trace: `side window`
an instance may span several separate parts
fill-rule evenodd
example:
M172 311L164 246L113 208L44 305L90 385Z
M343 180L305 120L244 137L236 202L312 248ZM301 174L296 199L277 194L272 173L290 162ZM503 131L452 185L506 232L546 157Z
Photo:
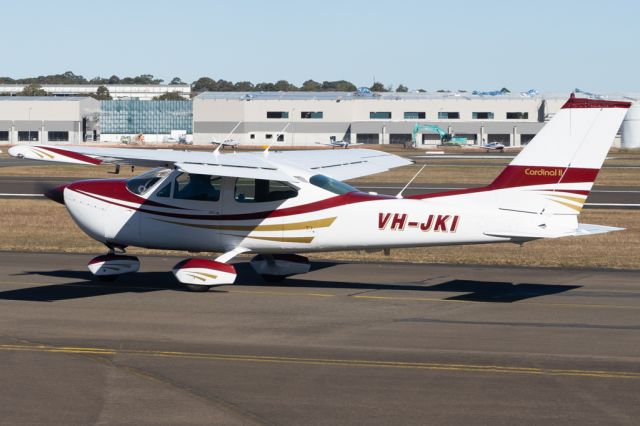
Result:
M218 201L220 197L221 178L216 176L182 173L176 177L174 185L174 193L173 198L178 199L206 201Z
M242 203L267 202L273 202L292 198L297 196L297 189L294 188L283 182L264 180L260 179L238 178L236 181L234 196L235 200Z
M172 182L168 182L165 186L160 189L156 194L157 197L170 197L171 193L171 190Z

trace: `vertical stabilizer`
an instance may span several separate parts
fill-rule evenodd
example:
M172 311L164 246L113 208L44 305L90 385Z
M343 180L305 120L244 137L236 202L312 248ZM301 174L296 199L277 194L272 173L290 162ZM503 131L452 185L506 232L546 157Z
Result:
M577 98L573 95L552 119L488 187L500 191L499 199L501 208L532 212L554 214L578 214L582 207L590 191L625 115L631 103L625 102Z

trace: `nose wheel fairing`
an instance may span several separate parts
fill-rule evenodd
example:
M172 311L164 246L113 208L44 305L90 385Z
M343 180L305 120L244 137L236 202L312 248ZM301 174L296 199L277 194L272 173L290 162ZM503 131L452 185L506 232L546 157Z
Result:
M92 274L99 277L104 276L116 276L128 273L138 272L140 265L139 259L134 256L110 254L98 256L90 261L87 266Z

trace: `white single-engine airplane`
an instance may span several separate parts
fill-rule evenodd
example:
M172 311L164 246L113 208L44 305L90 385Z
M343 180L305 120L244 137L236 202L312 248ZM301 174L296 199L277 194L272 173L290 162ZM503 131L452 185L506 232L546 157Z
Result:
M491 150L504 151L505 147L505 145L499 142L491 142L487 144L482 147L487 150L488 153Z
M316 144L327 146L331 146L333 149L338 148L342 148L346 149L352 146L363 145L360 143L352 143L351 141L347 140L337 140L335 136L331 136L330 138L330 142L328 143L316 142Z
M40 160L93 165L110 162L157 167L141 175L128 179L85 180L62 186L48 192L48 197L64 204L79 227L92 238L105 244L109 252L88 262L90 271L102 279L111 280L124 273L137 271L140 263L136 257L122 254L127 246L196 252L224 252L214 260L194 257L181 261L172 269L175 277L191 291L205 291L215 285L233 284L237 270L228 262L237 255L246 252L256 253L250 265L267 280L276 280L309 271L308 259L295 253L346 250L510 242L521 243L537 239L587 235L621 230L613 227L579 224L578 216L630 103L576 98L572 95L563 107L492 183L485 187L411 196L405 198L364 193L340 181L385 171L391 168L410 164L409 160L375 150L262 152L232 154L155 150L80 147L14 146L9 151L12 156Z

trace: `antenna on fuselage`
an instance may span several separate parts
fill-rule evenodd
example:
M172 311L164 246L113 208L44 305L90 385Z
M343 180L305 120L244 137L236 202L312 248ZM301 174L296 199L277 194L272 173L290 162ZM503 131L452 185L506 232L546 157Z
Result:
M403 198L402 194L407 188L417 177L423 170L426 166L426 164L425 163L422 167L400 191L396 196L396 198Z

